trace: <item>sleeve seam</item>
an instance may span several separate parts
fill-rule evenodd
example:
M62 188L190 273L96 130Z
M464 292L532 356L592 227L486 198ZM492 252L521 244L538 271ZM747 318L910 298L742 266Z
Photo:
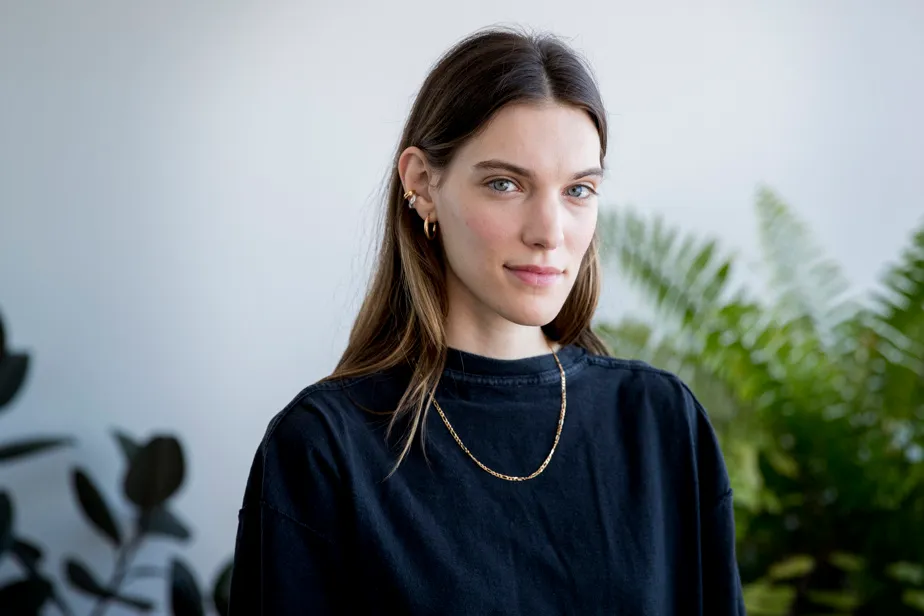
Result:
M312 534L315 537L331 546L336 545L334 541L325 535L298 519L266 501L261 499L259 502L254 503L293 523Z

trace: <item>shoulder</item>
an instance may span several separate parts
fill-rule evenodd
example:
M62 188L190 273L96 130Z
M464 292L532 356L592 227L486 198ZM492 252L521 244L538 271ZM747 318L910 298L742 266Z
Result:
M393 377L383 373L373 373L368 375L344 379L321 380L307 386L291 398L289 402L270 419L261 442L261 449L294 445L312 448L323 447L338 439L342 432L352 424L363 423L387 405L398 390Z
M590 366L597 368L594 372L595 377L622 391L623 395L628 395L660 411L677 411L693 422L704 421L708 422L708 413L687 383L674 373L654 366L641 360L627 359L591 354L587 359Z
M689 385L676 374L637 360L627 360L593 355L588 361L599 368L596 378L615 381L620 393L618 399L638 421L649 428L649 436L659 435L657 439L674 452L688 450L695 470L699 489L705 503L717 502L727 497L731 490L724 458L714 426L706 410Z
M244 501L262 500L276 503L285 501L283 495L324 482L332 485L339 484L349 466L350 452L364 436L372 436L381 417L366 412L368 403L381 396L384 375L372 374L367 376L348 379L318 381L304 388L292 397L287 404L270 418L255 453Z

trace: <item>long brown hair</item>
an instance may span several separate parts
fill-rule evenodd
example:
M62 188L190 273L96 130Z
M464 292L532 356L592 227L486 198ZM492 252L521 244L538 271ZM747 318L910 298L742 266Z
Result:
M596 125L601 145L600 159L602 167L607 141L606 113L591 70L573 50L555 36L529 34L510 28L490 28L466 37L440 58L427 77L413 105L395 155L387 195L384 230L373 278L352 329L347 346L333 373L326 380L361 376L401 366L411 369L410 381L389 422L389 436L400 416L409 416L396 467L404 460L418 432L423 444L423 420L445 365L448 348L444 326L448 311L444 258L439 240L429 241L415 212L405 207L398 163L401 153L411 145L420 148L434 169L446 169L458 148L480 131L498 110L509 104L554 101L584 110ZM600 268L596 236L584 257L573 288L556 319L542 328L548 337L562 345L574 344L597 354L608 354L604 343L591 329L591 321L599 300Z

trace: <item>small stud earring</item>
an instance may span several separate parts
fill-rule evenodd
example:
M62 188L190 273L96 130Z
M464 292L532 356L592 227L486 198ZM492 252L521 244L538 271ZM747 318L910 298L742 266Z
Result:
M417 196L414 190L409 190L404 193L403 198L408 200L408 207L413 209L413 206L416 201Z

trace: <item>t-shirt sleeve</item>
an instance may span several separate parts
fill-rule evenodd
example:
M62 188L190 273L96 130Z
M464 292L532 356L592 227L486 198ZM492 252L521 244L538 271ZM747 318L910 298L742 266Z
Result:
M687 390L687 400L693 414L695 425L697 472L699 484L703 613L716 616L744 616L745 610L736 553L736 537L733 504L733 495L724 458L717 438L706 411L694 396Z
M342 499L340 476L333 454L329 429L323 419L309 408L298 406L285 410L272 421L253 460L239 517L230 594L230 615L235 616L283 616L308 613L322 615L346 613L346 607L342 605L343 545L342 531L339 523Z

